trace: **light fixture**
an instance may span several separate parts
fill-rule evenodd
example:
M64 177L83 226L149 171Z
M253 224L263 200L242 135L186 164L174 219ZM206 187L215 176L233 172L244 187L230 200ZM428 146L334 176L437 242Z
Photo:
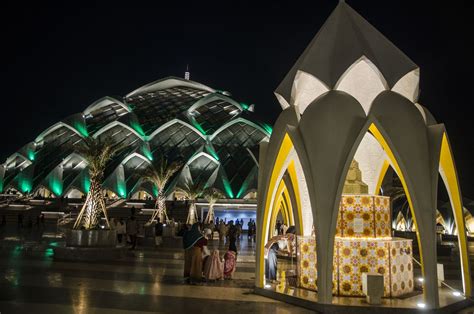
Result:
M453 294L453 296L457 297L461 296L461 293L459 291L455 291L451 293Z
M422 277L418 278L418 281L422 283L424 282L424 278L420 278Z
M265 284L264 288L266 289L271 288L271 285L267 284Z
M426 306L426 304L424 303L417 303L417 307L421 308L425 308Z

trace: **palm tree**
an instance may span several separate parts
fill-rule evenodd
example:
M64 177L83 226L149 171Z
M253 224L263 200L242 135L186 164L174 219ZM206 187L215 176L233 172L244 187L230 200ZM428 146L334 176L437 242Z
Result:
M168 163L167 159L163 156L162 156L152 163L150 165L144 172L143 176L143 180L147 181L153 184L157 189L157 194L155 204L155 209L149 222L153 222L156 217L159 216L161 222L168 220L166 209L166 201L165 188L168 182L173 175L178 171L181 166L179 162Z
M191 182L187 182L183 188L178 187L177 190L181 191L185 196L186 199L189 200L189 209L187 218L186 223L187 224L191 225L198 221L197 220L196 200L202 195L203 191L203 187L199 184L195 184Z
M204 191L204 197L205 197L209 204L209 209L206 218L204 222L206 224L208 224L215 219L214 208L214 206L218 199L224 198L224 194L220 191L217 189L213 188L209 188Z
M78 229L83 228L87 230L97 228L100 221L100 217L103 212L106 222L106 227L110 228L106 210L105 200L102 190L102 183L106 166L108 162L112 157L120 148L116 145L108 138L102 140L90 137L86 137L83 141L82 145L78 145L75 149L86 161L88 164L88 169L90 180L90 187L86 199L73 227L73 229Z

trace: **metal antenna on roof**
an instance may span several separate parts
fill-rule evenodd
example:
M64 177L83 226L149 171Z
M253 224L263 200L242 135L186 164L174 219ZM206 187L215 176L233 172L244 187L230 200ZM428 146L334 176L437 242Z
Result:
M184 80L190 80L189 64L187 64L184 78L186 79Z

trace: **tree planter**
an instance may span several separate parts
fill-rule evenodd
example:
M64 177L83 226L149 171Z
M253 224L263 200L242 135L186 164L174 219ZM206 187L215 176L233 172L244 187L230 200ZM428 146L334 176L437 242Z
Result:
M66 246L77 247L116 247L116 230L102 230L98 229L92 230L76 230L70 229L66 231Z
M68 229L66 232L66 247L54 247L54 258L62 260L87 261L99 261L120 259L124 254L126 249L123 247L116 247L116 234L115 230L80 230Z

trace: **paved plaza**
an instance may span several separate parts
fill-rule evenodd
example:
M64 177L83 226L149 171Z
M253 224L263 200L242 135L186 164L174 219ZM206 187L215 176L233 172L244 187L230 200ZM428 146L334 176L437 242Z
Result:
M143 244L135 251L129 251L126 257L119 261L85 263L53 260L53 246L62 245L62 240L42 237L39 231L33 227L32 231L24 230L16 236L13 228L10 233L3 231L1 246L0 267L1 288L0 301L0 310L1 314L14 313L139 313L143 312L166 313L310 313L307 310L253 294L255 264L254 243L249 243L244 236L239 245L238 265L235 279L197 285L184 284L183 276L183 249L154 249L149 241ZM223 255L226 244L219 245L219 241L212 241L210 248L218 248ZM54 231L43 235L54 237Z

